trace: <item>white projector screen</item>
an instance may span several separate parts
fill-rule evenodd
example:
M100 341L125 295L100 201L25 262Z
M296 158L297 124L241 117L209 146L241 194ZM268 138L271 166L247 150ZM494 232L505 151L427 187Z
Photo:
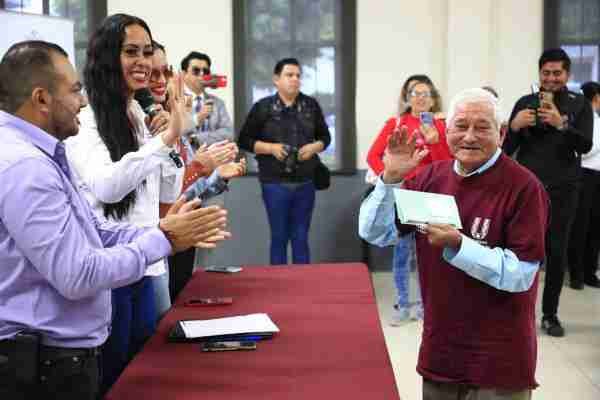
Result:
M0 26L2 26L2 35L0 35L0 58L4 55L9 48L15 43L26 40L42 40L55 43L59 45L68 53L70 62L75 66L74 37L74 25L73 21L65 18L14 12L0 11Z

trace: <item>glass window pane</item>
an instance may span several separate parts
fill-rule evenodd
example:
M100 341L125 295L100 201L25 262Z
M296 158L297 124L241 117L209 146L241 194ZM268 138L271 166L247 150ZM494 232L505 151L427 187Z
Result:
M245 45L247 94L246 102L248 109L258 100L276 92L272 80L273 67L278 60L287 57L296 57L302 65L302 92L315 98L319 101L332 136L332 143L322 155L322 159L329 165L333 167L337 166L335 129L337 113L342 112L336 101L336 39L335 35L338 0L249 0L246 19L248 28ZM251 162L249 168L255 171L255 164Z
M5 0L5 8L6 10L23 12L35 14L43 14L43 0Z
M600 1L596 0L561 0L558 7L559 23L559 40L562 42L573 43L595 41L600 41Z
M50 0L49 3L49 14L52 16L68 17L68 0Z
M570 90L578 92L580 89L581 84L591 80L594 81L598 81L599 61L599 47L596 45L588 45L584 46L561 46L569 56L572 62L571 69L571 77L568 86Z

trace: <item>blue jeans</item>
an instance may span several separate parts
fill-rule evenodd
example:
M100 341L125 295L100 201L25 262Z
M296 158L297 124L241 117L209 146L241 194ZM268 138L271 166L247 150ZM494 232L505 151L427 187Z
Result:
M287 247L290 240L292 247L292 258L294 264L310 264L310 255L308 239L310 224L315 203L315 188L312 181L293 188L277 183L262 183L262 192L271 232L270 261L272 265L287 264Z
M416 254L414 233L401 237L399 241L394 248L393 259L393 273L397 291L397 296L396 305L400 308L408 308L410 305L409 297L410 289L410 272L413 266L416 268ZM417 278L417 298L415 304L420 306L421 300L419 282Z
M106 392L115 382L133 356L139 352L145 342L155 332L156 322L155 296L151 277L144 277L139 281L124 287L112 289L112 324L110 333L102 351L102 372L103 376L102 393Z

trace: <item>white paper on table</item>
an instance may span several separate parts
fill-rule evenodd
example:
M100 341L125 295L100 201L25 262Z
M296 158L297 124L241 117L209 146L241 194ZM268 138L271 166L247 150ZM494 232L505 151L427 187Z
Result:
M395 201L400 221L404 224L410 224L414 225L432 223L450 224L458 229L462 229L460 216L454 196L435 193L425 192L394 188Z
M187 338L191 339L196 338L225 335L245 334L252 333L272 333L279 332L279 328L274 323L266 313L257 313L247 315L221 318L206 320L189 320L181 321L181 326Z

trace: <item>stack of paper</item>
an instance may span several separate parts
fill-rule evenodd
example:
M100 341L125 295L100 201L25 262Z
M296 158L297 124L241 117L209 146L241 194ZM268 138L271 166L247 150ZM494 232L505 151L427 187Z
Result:
M178 322L173 330L170 334L170 339L178 341L201 340L239 340L250 336L254 339L270 337L275 333L279 332L279 328L274 323L267 314L261 313L206 320L183 320Z
M395 201L399 218L402 223L416 225L429 223L448 224L452 225L458 229L462 228L459 212L454 196L441 194L400 189L394 189Z

